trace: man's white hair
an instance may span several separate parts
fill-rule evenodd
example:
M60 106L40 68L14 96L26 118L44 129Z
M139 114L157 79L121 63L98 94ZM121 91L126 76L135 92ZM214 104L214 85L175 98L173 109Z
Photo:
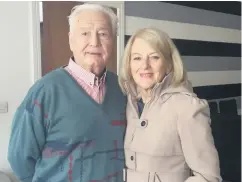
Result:
M73 29L75 21L75 19L82 11L87 10L99 11L105 13L109 18L111 23L113 34L114 35L116 35L117 31L118 22L118 18L117 17L111 8L102 5L96 4L86 3L84 4L78 5L72 8L71 13L68 17L69 27L69 29L70 33Z

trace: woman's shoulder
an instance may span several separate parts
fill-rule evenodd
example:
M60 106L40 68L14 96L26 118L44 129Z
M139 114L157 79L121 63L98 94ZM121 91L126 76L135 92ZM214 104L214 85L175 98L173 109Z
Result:
M176 102L177 105L192 106L207 105L207 101L204 99L199 98L195 92L194 94L193 88L191 83L187 81L187 82L178 86L169 88L167 92L170 96L172 101Z
M204 112L209 114L209 106L207 100L199 98L195 93L186 92L182 93L183 92L176 94L172 95L171 100L171 101L176 109L178 113L182 114L187 113L187 114L190 113L192 114L200 112Z
M174 101L178 103L176 104L182 103L180 104L190 105L194 105L207 104L207 100L203 99L198 97L197 94L192 91L180 91L182 92L171 93L170 96L173 102Z

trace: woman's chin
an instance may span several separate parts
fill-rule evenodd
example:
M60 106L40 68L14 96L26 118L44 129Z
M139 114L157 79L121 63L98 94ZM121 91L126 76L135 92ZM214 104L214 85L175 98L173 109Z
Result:
M153 85L149 84L145 85L141 84L143 85L139 85L140 89L146 91L151 90L153 87Z

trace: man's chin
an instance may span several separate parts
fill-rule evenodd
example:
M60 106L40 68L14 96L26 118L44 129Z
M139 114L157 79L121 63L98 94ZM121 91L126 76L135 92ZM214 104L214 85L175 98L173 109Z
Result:
M89 68L90 68L90 72L91 72L97 76L101 76L99 75L102 74L106 66L102 59L100 60L90 60L86 61L89 63L87 63Z
M97 76L97 77L101 77L103 75L105 67L101 67L95 66L97 67L93 67L91 72Z
M98 56L95 56L87 58L85 62L92 64L101 63L99 62L104 62L102 57Z

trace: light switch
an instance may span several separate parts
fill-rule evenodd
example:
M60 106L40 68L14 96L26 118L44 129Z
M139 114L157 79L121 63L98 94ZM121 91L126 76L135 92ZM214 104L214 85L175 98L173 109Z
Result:
M7 113L8 111L8 102L0 102L0 113Z

